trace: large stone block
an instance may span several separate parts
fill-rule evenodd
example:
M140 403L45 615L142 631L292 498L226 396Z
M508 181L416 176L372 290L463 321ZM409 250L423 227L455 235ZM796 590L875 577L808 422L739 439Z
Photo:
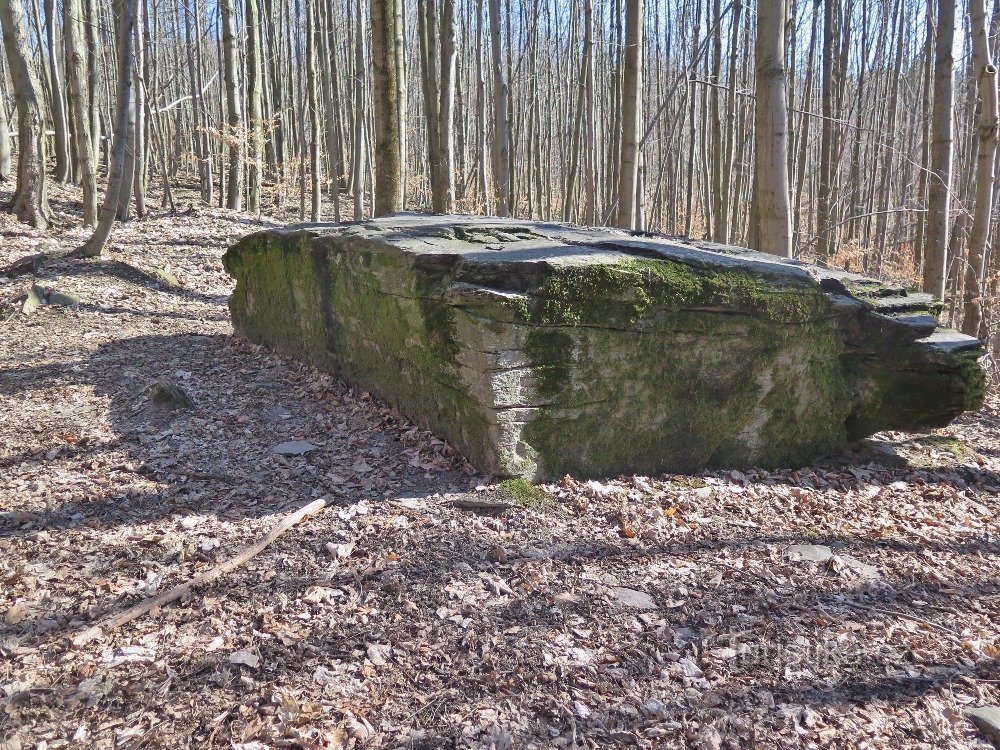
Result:
M881 429L919 430L941 426L982 402L985 379L977 361L983 352L978 340L936 326L937 305L930 297L861 277L737 248L632 235L612 230L486 218L403 215L355 225L308 225L250 235L227 252L223 262L238 284L229 303L236 331L250 339L338 374L350 383L378 394L402 412L446 439L483 471L535 479L694 470L706 467L771 466L806 462Z

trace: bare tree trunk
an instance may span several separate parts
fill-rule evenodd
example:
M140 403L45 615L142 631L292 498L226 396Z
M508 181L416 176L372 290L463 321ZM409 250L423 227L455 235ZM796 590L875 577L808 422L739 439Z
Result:
M320 134L316 52L317 32L315 0L306 0L306 72L307 104L310 127L309 140L311 197L310 204L310 221L315 222L321 221L321 178L319 146L321 141Z
M135 129L134 76L134 48L137 7L138 0L114 0L114 14L117 21L118 57L117 112L111 156L111 165L104 202L100 210L98 225L91 237L78 252L85 257L100 257L109 240L118 209L120 195L127 176L126 149Z
M510 165L511 143L508 104L508 81L503 60L500 11L500 0L489 0L490 29L492 50L492 62L494 85L493 95L494 105L494 122L493 171L497 204L497 215L502 216L509 216L511 212L511 174Z
M436 0L418 0L417 9L422 85L425 120L427 131L427 148L432 209L439 214L444 212L443 204L442 185L441 121L440 110L441 96L439 84L440 69L438 52Z
M623 58L622 131L621 164L619 175L618 202L615 225L625 229L635 229L635 222L639 164L638 141L640 136L642 75L644 36L643 32L644 18L644 0L628 0L626 7L626 38Z
M487 142L486 68L484 50L484 0L476 0L476 31L477 119L476 123L478 132L477 140L479 155L478 183L483 205L483 211L488 215L492 213L493 197L489 186L488 177L489 154Z
M146 37L144 30L146 23L146 0L139 0L137 4L135 51L136 68L135 83L135 103L136 123L133 154L134 170L132 192L135 200L137 217L143 217L146 213L145 197L148 155L146 125L147 106L146 89L147 66L146 61Z
M371 0L374 129L375 135L375 185L374 216L383 216L402 210L402 190L400 160L401 136L398 108L400 102L397 55L399 51L396 45L398 18L395 11L396 0Z
M227 126L227 138L229 146L229 160L226 190L226 205L229 209L240 210L242 206L242 179L245 136L243 130L242 108L240 90L240 79L238 63L234 0L219 0L222 23L222 44L223 84L225 92Z
M52 85L51 112L53 122L55 158L56 160L54 176L58 182L65 183L70 179L71 165L69 151L68 128L63 86L60 78L56 13L56 0L45 0L44 6L48 70Z
M787 164L787 123L785 51L785 0L764 0L758 4L757 33L755 48L756 72L756 95L754 108L755 162L756 184L754 206L756 236L752 238L752 246L763 251L791 258L791 232Z
M98 35L99 22L97 4L97 0L83 0L86 11L85 15L84 32L86 41L88 64L87 70L89 103L88 112L91 122L92 150L95 166L98 162L101 144L100 105L99 101L100 83L100 57Z
M441 57L439 128L441 143L440 147L441 157L439 182L440 190L440 206L435 206L435 211L442 213L450 213L454 210L455 190L455 147L453 113L455 96L455 0L443 0L440 23Z
M249 129L248 178L248 211L260 215L261 207L261 187L263 163L264 126L263 101L264 94L263 77L263 54L260 15L257 0L246 0L245 9L245 22L247 30L247 86Z
M354 193L354 221L361 221L364 217L364 183L366 140L365 133L365 109L364 105L365 77L365 36L364 32L362 0L357 0L356 9L356 37L354 46L355 58L354 85L354 151L352 180Z
M834 180L833 155L835 134L833 121L836 83L835 79L834 50L836 25L835 0L822 0L824 14L822 58L822 100L821 153L817 215L818 253L821 260L825 261L835 252L834 232L831 201Z
M73 118L76 152L83 195L83 225L89 227L94 227L97 221L96 154L93 148L93 137L89 112L89 98L87 90L88 74L88 58L83 33L83 14L80 0L63 0L63 19L67 67L67 80Z
M982 291L985 280L985 251L991 220L1000 117L998 109L997 71L991 56L984 0L969 0L973 54L973 67L977 74L980 113L977 128L979 143L977 158L975 206L968 248L968 260L966 268L964 312L962 326L963 332L977 337L980 333L983 303Z
M47 228L49 219L45 165L45 136L41 102L42 96L41 88L32 66L26 15L22 0L0 0L0 23L3 29L4 44L18 113L18 157L17 182L13 200L13 211L19 220L36 228Z
M6 97L0 90L0 182L8 180L11 172L11 162L10 129Z
M596 198L597 194L596 171L596 151L595 147L596 131L596 118L593 39L594 35L593 0L584 0L584 45L583 52L584 64L583 71L585 92L584 107L584 134L583 175L584 207L582 221L584 225L591 226L597 223Z
M406 199L406 161L407 155L406 142L407 83L405 33L405 17L404 0L394 0L394 34L393 43L396 68L395 87L397 100L396 105L397 122L396 129L398 136L399 181L400 211L404 207Z
M944 300L948 273L949 218L952 188L954 97L954 49L956 0L939 0L937 33L935 47L934 89L928 210L928 224L924 254L923 285L925 291Z

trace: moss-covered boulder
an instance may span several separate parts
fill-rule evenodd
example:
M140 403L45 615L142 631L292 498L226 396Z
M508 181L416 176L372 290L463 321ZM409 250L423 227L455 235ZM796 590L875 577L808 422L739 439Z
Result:
M373 391L413 419L441 435L484 471L533 479L694 470L704 468L802 463L882 429L917 430L941 426L983 401L984 376L976 360L983 354L979 341L936 326L937 304L929 297L861 277L737 248L636 236L616 231L497 219L404 215L355 225L307 225L249 235L226 253L225 266L238 282L229 304L237 332L252 340L334 372L352 384Z

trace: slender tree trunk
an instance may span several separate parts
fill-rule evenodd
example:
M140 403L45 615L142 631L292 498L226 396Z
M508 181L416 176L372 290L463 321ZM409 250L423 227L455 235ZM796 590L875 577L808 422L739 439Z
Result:
M439 181L440 191L439 206L435 206L435 211L441 213L450 213L454 210L455 190L455 146L453 113L455 97L455 37L456 33L455 4L454 0L443 0L440 24L441 50L440 101L439 113L440 119L439 131L441 140L440 150L441 156Z
M229 160L226 190L226 205L229 209L240 210L242 206L242 180L245 136L243 124L236 30L234 0L218 0L222 23L222 57L227 126L227 138L229 146Z
M259 215L261 209L261 186L263 166L264 126L263 101L264 96L262 36L258 0L245 0L245 20L247 31L247 92L249 127L248 178L248 211Z
M997 69L992 61L984 0L969 0L973 55L973 66L976 73L979 96L979 118L976 129L979 142L977 158L975 206L968 248L968 262L966 268L964 312L962 326L963 332L977 337L980 333L983 303L982 292L985 279L985 251L991 220L1000 117L998 109Z
M754 107L756 189L754 203L756 236L752 238L752 246L759 250L791 258L791 232L787 164L787 123L785 51L785 0L764 0L758 4L757 35L755 46L756 74L756 95Z
M44 4L48 69L52 86L51 111L54 133L55 168L54 177L59 183L65 183L70 179L71 166L69 148L69 130L67 119L63 85L61 80L59 64L58 35L55 0L45 0Z
M87 91L88 71L88 57L83 31L83 9L80 0L63 0L63 22L65 38L67 80L74 125L75 146L83 195L83 225L89 227L94 227L97 221L96 154L93 148L93 138L89 113L89 96Z
M642 116L641 100L644 36L643 32L645 7L644 0L628 0L626 7L626 38L623 58L622 131L621 163L619 175L618 202L615 225L628 230L635 228L636 202L638 198L639 150L640 125Z
M114 0L114 15L117 21L118 57L117 100L117 112L107 189L104 201L99 213L99 221L94 233L78 252L87 257L98 257L103 253L111 234L119 203L119 195L126 180L127 165L126 150L135 130L134 76L134 42L138 0Z
M12 209L19 220L36 228L47 228L50 213L47 196L47 182L45 170L45 142L41 87L32 65L26 15L22 0L0 0L0 22L3 28L3 38L18 114L18 157L17 180Z
M583 53L584 65L583 70L585 94L584 107L583 191L584 195L584 207L582 221L583 225L592 226L597 223L597 209L596 154L595 141L597 133L594 75L594 58L593 45L594 33L593 0L584 0L584 44Z
M362 0L357 0L356 9L356 37L354 46L355 58L354 85L354 151L352 180L354 193L354 221L361 221L364 217L364 182L366 145L364 96L365 88L365 41Z
M492 51L494 118L493 172L497 202L497 214L504 217L509 216L511 212L511 174L510 165L511 143L508 103L508 80L503 59L500 10L500 0L489 0L490 31Z
M833 167L834 132L835 72L835 33L837 29L835 7L837 0L822 0L823 19L822 76L821 83L822 97L821 154L817 213L818 253L821 261L825 261L835 252L834 231L832 215L831 196L833 189L834 172Z
M400 103L399 88L400 88L396 24L399 20L396 14L395 0L371 0L372 55L373 65L373 98L375 145L374 150L375 185L374 216L383 216L402 210L402 187L400 161L401 135L399 114L397 110Z
M406 200L406 177L407 171L406 164L407 154L406 147L407 78L406 67L405 25L405 17L404 0L394 0L393 9L395 18L393 26L394 34L393 42L394 52L394 61L396 65L395 87L396 95L396 111L397 119L396 130L398 137L399 182L400 210L404 207Z
M10 128L6 97L2 91L0 91L0 182L8 181L11 173L11 157Z
M954 97L954 51L956 0L938 0L938 20L935 46L934 97L932 119L927 236L925 242L923 277L924 290L944 300L948 273L949 218L952 188Z
M147 136L147 108L146 85L147 68L146 59L146 37L144 30L146 23L146 0L138 0L137 5L135 51L136 68L135 83L135 106L136 122L132 160L134 164L132 191L135 201L137 217L146 215L145 194L148 157ZM126 194L125 201L129 200Z
M319 0L306 0L306 72L307 104L310 127L309 138L311 197L310 204L310 221L317 222L321 220L321 178L319 149L321 140L320 133L316 53L317 30L315 5Z
M489 153L487 143L487 115L486 68L484 49L485 24L484 19L484 0L476 0L476 58L477 90L477 138L479 167L478 172L478 186L483 204L483 212L488 215L492 213L493 198L489 184L488 177Z

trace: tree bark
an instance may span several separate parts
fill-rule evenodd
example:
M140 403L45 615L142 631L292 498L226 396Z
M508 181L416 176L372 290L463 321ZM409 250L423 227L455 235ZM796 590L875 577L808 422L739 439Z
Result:
M977 157L975 205L968 247L968 261L966 266L965 299L962 330L969 335L979 336L982 322L983 290L985 279L985 249L991 221L1000 116L998 109L997 69L992 60L984 0L969 0L972 39L973 67L976 72L979 95L979 117L976 129L979 144Z
M45 142L41 87L32 66L26 15L22 0L0 0L0 22L3 28L4 43L18 114L18 157L17 180L13 201L13 211L19 220L36 228L47 228L50 214L47 196L47 180L45 170Z
M763 251L790 258L792 251L787 165L787 123L785 51L785 0L763 0L758 4L757 35L755 45L756 79L756 95L754 107L755 163L755 236L751 246Z
M51 112L54 134L55 167L54 178L61 183L67 182L70 178L69 130L67 120L64 90L60 75L56 9L55 0L45 0L44 6L47 54L46 56L52 88L51 105Z
M443 0L440 23L441 65L440 83L439 130L441 142L440 149L441 160L440 164L439 181L440 194L435 211L441 213L449 213L453 211L455 196L455 146L453 113L455 97L455 33L455 0Z
M243 125L242 109L236 32L234 0L219 0L219 6L222 22L222 46L223 80L225 95L229 160L226 190L226 207L237 211L242 208L242 180L245 136Z
M0 92L0 182L8 180L11 172L11 157L10 128L6 98L1 90Z
M400 102L400 88L396 24L399 20L396 14L395 0L370 0L372 37L373 83L375 182L374 216L384 216L402 210L402 189L400 161L401 138L400 121L398 109Z
M321 140L320 134L316 50L317 35L316 6L317 0L306 0L306 105L308 110L309 124L310 204L310 220L318 223L321 219L321 170L319 149Z
M83 30L83 8L80 0L63 0L63 23L65 39L67 81L74 126L75 147L83 196L83 225L89 227L95 227L97 220L96 154L93 148L93 135L91 131L90 104L88 90L88 59Z
M497 202L497 215L504 217L511 215L511 175L510 164L511 144L508 101L508 80L503 60L500 9L500 0L489 0L490 33L492 50L494 116L493 172Z
M91 237L77 253L86 257L98 257L103 253L111 234L119 203L120 194L126 182L127 172L126 149L135 129L134 74L134 43L138 0L114 0L114 13L117 20L118 58L117 99L117 111L107 188L104 201L99 213L98 225Z
M640 136L642 72L644 37L643 30L645 9L643 0L628 0L626 7L626 35L623 59L622 88L622 131L621 164L619 174L618 199L615 225L624 229L636 229L636 209L639 173L639 151L638 140Z
M954 100L954 46L956 6L956 0L938 0L938 20L935 47L934 87L928 206L928 225L925 241L923 279L924 290L944 300L948 273L949 216L950 212L952 187Z
M247 87L249 130L248 177L248 211L259 215L261 210L261 186L263 165L264 127L263 100L264 95L263 76L263 55L261 27L258 0L246 0L245 9L245 22L247 30Z

